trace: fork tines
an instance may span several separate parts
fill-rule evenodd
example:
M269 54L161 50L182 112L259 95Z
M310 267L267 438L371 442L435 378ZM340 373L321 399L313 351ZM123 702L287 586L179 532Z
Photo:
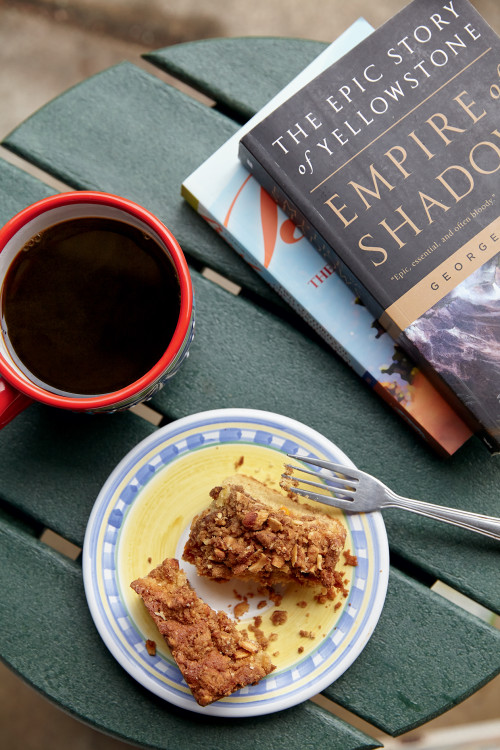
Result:
M312 471L301 466L286 464L286 468L319 478L324 481L312 481L295 474L286 473L281 476L287 481L291 492L324 502L329 502L327 492L331 493L335 498L348 500L354 497L358 480L355 476L347 476L346 467L319 459L299 455L295 456L287 454L290 458L294 458L318 467L321 471ZM298 486L299 482L304 485L317 488L323 491L321 494L302 489Z

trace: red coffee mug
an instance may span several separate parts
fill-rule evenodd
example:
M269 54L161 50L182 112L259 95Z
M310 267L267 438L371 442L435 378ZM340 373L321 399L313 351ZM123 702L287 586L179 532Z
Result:
M146 374L119 390L98 395L78 396L55 393L32 381L15 362L6 343L4 325L0 339L0 428L4 426L33 401L37 401L60 408L91 413L122 410L148 399L162 387L165 381L174 376L187 356L194 332L194 299L190 273L183 253L175 238L159 219L146 209L127 199L106 193L91 191L80 191L58 194L37 202L14 216L0 231L0 290L3 290L5 277L14 259L30 239L47 228L67 220L85 217L100 217L117 220L138 228L153 238L169 258L177 274L180 290L180 311L174 333L163 355Z

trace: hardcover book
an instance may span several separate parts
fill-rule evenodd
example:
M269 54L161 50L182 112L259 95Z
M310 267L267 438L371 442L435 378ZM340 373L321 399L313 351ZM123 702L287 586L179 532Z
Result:
M396 341L427 374L493 453L500 451L500 223L497 190L500 173L500 39L467 0L416 0L281 104L243 136L240 143L240 159Z
M444 455L452 455L470 436L470 431L413 363L382 329L340 278L238 160L238 144L242 135L264 116L371 32L373 28L361 18L317 57L304 71L277 95L253 118L187 178L182 185L182 195L215 230L285 299L366 382L430 443L433 448Z

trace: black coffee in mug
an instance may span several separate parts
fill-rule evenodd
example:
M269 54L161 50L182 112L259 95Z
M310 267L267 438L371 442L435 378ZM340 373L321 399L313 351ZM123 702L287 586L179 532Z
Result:
M12 358L29 379L49 391L65 394L90 395L111 393L129 385L147 373L163 355L174 333L180 314L180 285L173 263L156 240L142 230L124 221L97 217L83 217L66 220L48 227L30 239L13 260L6 274L2 296L2 327L7 348Z

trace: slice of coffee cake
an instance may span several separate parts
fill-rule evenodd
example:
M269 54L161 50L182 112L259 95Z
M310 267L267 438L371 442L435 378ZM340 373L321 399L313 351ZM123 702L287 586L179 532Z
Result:
M160 633L164 637L185 680L199 705L205 706L247 685L255 684L274 669L269 657L256 642L250 640L245 632L238 630L231 619L223 612L216 612L199 598L187 580L176 559L166 559L146 576L132 582L131 586L143 600Z
M233 577L255 580L266 585L293 581L322 588L322 595L333 600L336 589L343 589L341 576L335 569L345 542L346 530L340 521L319 509L297 501L263 484L254 478L238 474L230 477L210 492L212 499L210 507L194 518L182 558L195 565L200 575L219 580L227 580Z

